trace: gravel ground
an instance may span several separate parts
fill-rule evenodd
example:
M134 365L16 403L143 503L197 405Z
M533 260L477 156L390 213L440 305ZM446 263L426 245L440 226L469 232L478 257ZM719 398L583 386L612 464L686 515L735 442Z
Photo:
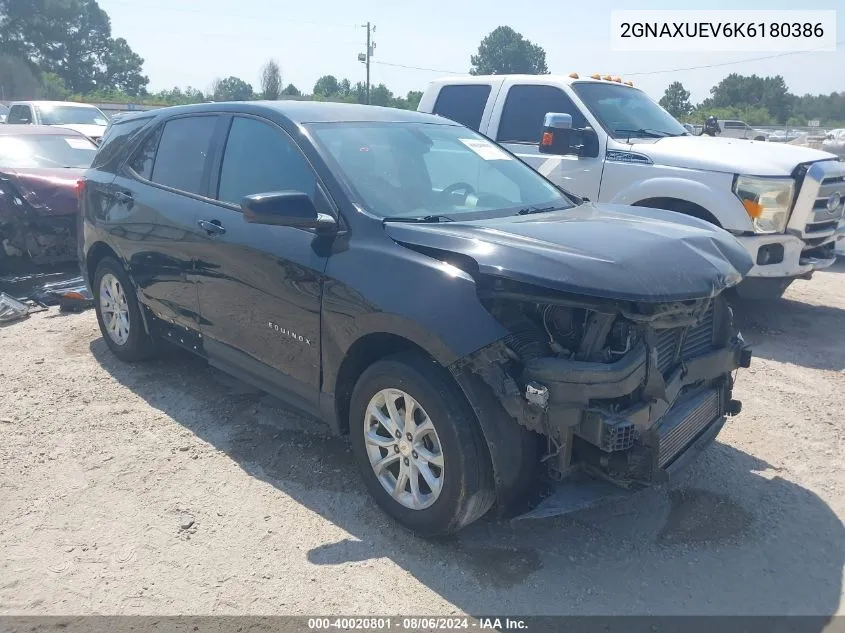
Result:
M751 369L740 372L736 393L745 407L674 488L652 490L622 502L562 518L506 522L484 519L454 538L435 543L412 538L385 518L367 497L343 439L328 437L322 425L285 411L273 400L222 376L198 360L179 353L143 365L124 365L108 354L92 313L64 316L54 309L0 330L0 614L473 614L844 614L845 499L843 411L845 407L845 261L807 282L796 282L784 300L739 306L743 332L756 351Z

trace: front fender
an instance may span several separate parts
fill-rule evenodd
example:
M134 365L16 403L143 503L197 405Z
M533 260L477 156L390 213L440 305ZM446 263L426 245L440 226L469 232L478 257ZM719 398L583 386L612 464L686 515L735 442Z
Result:
M673 198L693 203L707 210L717 219L723 228L733 231L754 231L750 219L737 198L731 191L732 180L728 174L713 174L714 182L708 183L686 177L682 174L668 175L632 181L618 190L605 201L619 204L632 205L649 198ZM689 170L676 170L671 171L682 172Z

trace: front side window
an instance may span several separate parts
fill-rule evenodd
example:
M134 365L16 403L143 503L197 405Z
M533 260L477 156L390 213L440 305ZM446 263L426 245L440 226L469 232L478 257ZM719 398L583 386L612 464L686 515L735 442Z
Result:
M221 201L239 205L245 196L254 194L284 191L297 191L308 194L314 199L316 187L315 177L308 163L299 151L280 129L268 123L251 118L235 117L230 128L221 168L217 198Z
M77 135L27 134L19 136L5 135L0 136L0 168L86 168L90 166L98 147L85 137Z
M18 104L11 107L7 120L7 124L27 124L32 123L32 115L30 107L27 105Z
M150 121L152 117L144 117L122 121L112 121L106 130L99 146L99 149L92 166L96 168L104 165L122 153L128 142L143 127Z
M559 88L553 86L533 85L512 85L508 91L501 115L497 137L498 142L539 144L541 137L545 116L548 112L571 114L573 128L582 128L586 126L586 120L580 111L566 94Z
M367 122L308 124L317 143L357 200L370 213L383 218L424 218L435 215L454 220L511 215L518 213L571 207L573 203L553 185L528 166L482 136L464 127L421 123L394 123ZM392 176L385 177L383 165L392 166Z
M640 90L611 82L573 82L572 88L610 136L616 139L647 138L659 138L689 134L677 120Z
M203 178L212 140L219 117L213 115L186 117L170 120L164 126L155 156L150 179L155 183L189 193L202 194Z
M36 107L38 111L40 122L44 125L92 125L103 126L107 125L107 118L98 108L94 107L54 105L40 105Z

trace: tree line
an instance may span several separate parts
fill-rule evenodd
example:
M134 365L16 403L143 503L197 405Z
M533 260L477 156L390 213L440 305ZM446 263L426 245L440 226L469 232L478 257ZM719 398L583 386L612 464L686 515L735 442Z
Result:
M845 92L833 92L828 95L810 95L798 96L791 93L781 75L761 77L755 74L748 76L731 73L710 90L710 96L694 107L690 101L690 95L681 82L676 81L669 85L659 103L674 116L683 122L702 123L708 116L714 116L718 119L735 119L742 120L751 125L785 125L806 126L810 120L818 120L822 126L835 127L845 126Z
M110 18L94 0L0 0L0 99L7 100L36 98L159 105L174 105L210 101L293 98L358 103L366 103L367 84L331 75L321 76L310 90L284 83L279 63L270 59L261 69L259 87L235 76L213 79L209 88L181 87L150 92L148 77L143 74L143 58L133 51L125 39L112 37ZM711 96L694 107L689 101L690 94L678 80L670 85L659 103L683 122L701 122L708 116L742 119L753 125L784 123L805 125L808 119L819 119L822 125L845 124L845 92L800 97L790 94L782 76L764 77L731 74L710 90ZM545 50L510 27L501 25L481 40L476 54L470 57L469 74L548 74ZM416 109L423 92L416 90L396 96L384 83L370 86L370 104Z

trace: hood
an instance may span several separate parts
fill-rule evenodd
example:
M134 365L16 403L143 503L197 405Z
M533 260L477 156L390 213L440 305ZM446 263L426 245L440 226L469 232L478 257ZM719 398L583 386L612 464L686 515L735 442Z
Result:
M481 273L533 284L560 291L606 299L652 302L685 300L711 297L738 283L753 266L753 261L740 243L729 233L701 220L663 210L615 205L587 203L573 209L540 214L463 222L433 223L384 223L387 234L396 242L465 255L477 262Z
M24 199L35 213L42 216L54 216L75 214L78 208L77 191L77 181L84 175L84 169L68 168L51 169L43 168L18 168L14 169L2 168L0 172L0 187L12 190L10 195L17 195Z
M59 127L69 129L80 133L92 138L98 139L102 137L107 126L103 126L91 124L63 124L61 125L55 125L51 127Z
M837 158L833 154L811 148L770 142L703 136L680 136L659 139L652 142L639 142L625 146L630 150L648 156L655 164L701 170L764 176L790 176L795 168L802 163Z

